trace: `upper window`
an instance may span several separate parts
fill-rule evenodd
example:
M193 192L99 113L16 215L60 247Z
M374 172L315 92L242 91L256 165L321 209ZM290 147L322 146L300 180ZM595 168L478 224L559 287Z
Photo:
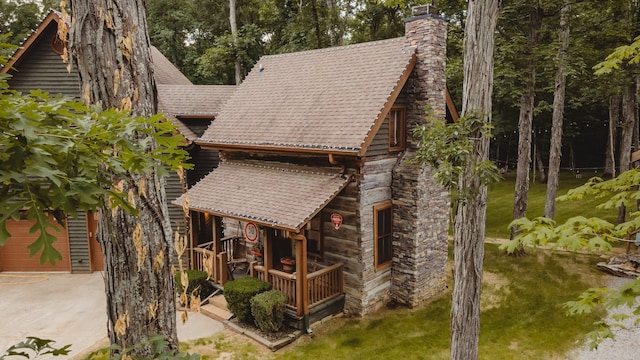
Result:
M307 239L307 251L309 255L314 255L318 258L323 258L323 234L322 229L323 225L322 218L322 211L315 216L315 217L311 219L308 225L305 230L305 236Z
M404 150L405 146L405 107L392 107L387 117L389 121L389 150L393 151L398 150Z
M376 270L382 269L390 266L392 261L392 241L393 237L392 224L392 206L391 201L380 205L374 206L374 248L375 266Z

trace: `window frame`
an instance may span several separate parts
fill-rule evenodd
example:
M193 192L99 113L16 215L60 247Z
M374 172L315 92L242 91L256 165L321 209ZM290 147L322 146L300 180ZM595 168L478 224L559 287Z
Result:
M393 106L389 111L387 115L388 123L388 147L389 151L403 151L406 147L406 107L402 106ZM392 114L400 114L400 118L398 122L394 116L394 121L392 121ZM399 138L396 137L400 134Z
M374 261L375 271L382 270L391 267L393 259L393 206L391 201L390 201L373 206L373 214L374 218L373 221L374 225L373 230L374 252ZM388 210L389 212L389 232L381 235L379 232L379 213ZM381 237L388 237L389 259L382 262L380 262L379 244Z
M307 240L307 254L312 256L318 259L324 259L324 222L323 211L320 211L310 220L304 230L304 235ZM319 235L318 244L319 252L311 251L309 247L311 237L309 235L310 231L318 231ZM314 229L312 228L314 220L317 222L318 228Z

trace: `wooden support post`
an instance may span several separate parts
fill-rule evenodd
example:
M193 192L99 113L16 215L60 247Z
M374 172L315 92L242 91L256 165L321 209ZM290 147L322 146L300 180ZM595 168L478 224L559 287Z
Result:
M309 316L309 295L307 279L307 240L305 236L300 234L292 234L291 239L295 241L296 257L296 294L297 302L296 304L298 316Z
M214 216L212 222L212 231L213 239L212 249L214 253L213 256L213 261L214 281L219 284L223 285L226 281L226 270L221 272L219 264L220 260L219 254L222 250L221 236L222 232L222 220L219 216Z
M269 235L269 230L261 230L263 241L263 262L265 273L266 281L271 282L269 274L269 270L273 269L273 248L272 239Z

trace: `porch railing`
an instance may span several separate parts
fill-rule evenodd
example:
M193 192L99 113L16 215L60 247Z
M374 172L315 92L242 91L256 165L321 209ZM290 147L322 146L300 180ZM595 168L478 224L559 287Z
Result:
M192 249L193 253L192 264L191 268L194 269L204 271L210 274L210 278L215 284L224 285L227 281L228 277L227 258L227 252L222 252L216 255L214 251L210 250L205 247L197 247Z
M307 279L309 303L310 308L323 302L327 301L340 295L344 292L343 285L343 264L336 264L308 274ZM284 292L288 297L288 306L296 311L298 302L296 288L296 274L291 274L273 269L269 270L268 277L264 267L252 264L251 269L252 276L264 281L270 282L274 289Z

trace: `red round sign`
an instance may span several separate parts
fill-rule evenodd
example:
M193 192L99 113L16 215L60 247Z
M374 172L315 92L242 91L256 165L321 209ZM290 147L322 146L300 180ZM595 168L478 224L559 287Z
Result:
M331 213L331 221L333 226L335 230L337 230L341 227L343 220L342 216L341 215L337 213L333 213L332 215Z
M246 239L251 242L255 242L257 240L259 232L256 224L252 222L249 222L245 225L244 230L244 234Z

